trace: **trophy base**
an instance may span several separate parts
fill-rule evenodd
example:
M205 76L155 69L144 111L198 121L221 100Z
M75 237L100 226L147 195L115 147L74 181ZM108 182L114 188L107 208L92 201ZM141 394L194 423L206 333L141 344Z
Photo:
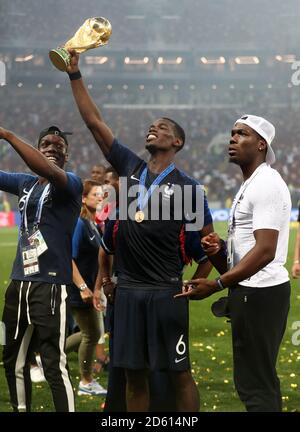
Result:
M52 63L57 69L61 71L66 72L68 65L69 67L70 61L70 56L68 52L65 48L56 48L58 49L54 49L49 52L49 57Z

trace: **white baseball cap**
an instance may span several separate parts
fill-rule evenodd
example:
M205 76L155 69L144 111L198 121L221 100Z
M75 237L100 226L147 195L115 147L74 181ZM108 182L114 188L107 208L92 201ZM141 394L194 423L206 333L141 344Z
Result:
M253 115L249 115L245 114L234 123L242 123L247 125L257 132L262 138L264 138L267 143L266 163L270 165L274 163L276 159L275 154L271 146L271 144L275 136L275 129L274 125L267 120L262 117L257 116Z

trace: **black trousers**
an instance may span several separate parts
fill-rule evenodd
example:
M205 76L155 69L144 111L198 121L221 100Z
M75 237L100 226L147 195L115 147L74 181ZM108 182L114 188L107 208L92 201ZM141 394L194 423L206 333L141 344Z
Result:
M31 387L29 359L30 355L30 344L33 332L36 332L39 343L39 348L45 376L51 389L55 410L63 412L74 411L74 395L67 367L66 355L64 351L67 331L67 285L57 285L48 283L12 281L8 287L5 296L5 302L2 320L5 324L6 334L6 344L3 351L3 361L12 404L14 411L30 411L31 401Z
M279 350L285 330L290 303L290 282L279 285L263 288L253 288L240 286L234 287L229 294L229 307L231 320L235 386L241 400L245 404L247 411L258 412L278 412L282 410L280 384L276 370L276 363Z

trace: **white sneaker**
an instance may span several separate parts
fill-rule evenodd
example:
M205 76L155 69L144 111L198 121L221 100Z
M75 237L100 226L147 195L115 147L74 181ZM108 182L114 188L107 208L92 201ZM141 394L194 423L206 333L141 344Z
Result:
M43 372L38 366L34 366L30 368L30 373L31 381L34 383L38 383L45 382L46 380Z
M79 396L84 395L96 395L94 396L101 395L105 395L107 394L107 390L100 385L96 380L92 380L90 383L84 384L80 381L78 389L78 394Z

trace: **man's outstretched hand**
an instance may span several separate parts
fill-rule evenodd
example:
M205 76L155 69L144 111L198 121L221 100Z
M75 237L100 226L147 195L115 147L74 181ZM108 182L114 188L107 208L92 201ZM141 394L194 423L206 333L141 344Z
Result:
M188 281L184 281L182 289L182 293L175 295L174 298L187 297L193 300L200 300L210 296L216 292L218 286L216 281L206 280L208 279L199 278L201 279L196 279Z

